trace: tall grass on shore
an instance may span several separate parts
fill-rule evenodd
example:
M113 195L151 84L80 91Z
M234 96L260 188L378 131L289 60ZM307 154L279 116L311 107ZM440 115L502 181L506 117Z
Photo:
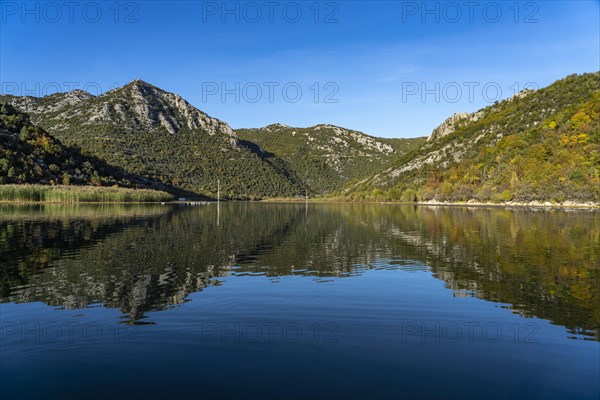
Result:
M99 221L110 220L112 221L117 219L126 220L137 218L157 217L165 214L173 208L163 206L157 203L79 203L75 204L57 203L16 203L0 202L0 224L7 221L53 221L90 220Z
M173 196L165 192L146 189L134 189L115 187L73 186L24 185L0 185L0 202L21 203L67 203L71 204L80 203L101 203L158 202L173 200Z

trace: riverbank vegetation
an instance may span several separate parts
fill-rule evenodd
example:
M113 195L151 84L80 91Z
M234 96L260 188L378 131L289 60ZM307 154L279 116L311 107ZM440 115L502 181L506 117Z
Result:
M159 202L168 201L173 199L172 195L160 191L148 189L134 189L115 187L73 186L25 185L0 185L0 202L19 203L65 203L69 204L84 203L98 203Z

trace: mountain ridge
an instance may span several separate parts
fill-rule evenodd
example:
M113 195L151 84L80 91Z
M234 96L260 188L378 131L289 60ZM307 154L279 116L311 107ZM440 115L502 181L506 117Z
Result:
M234 198L259 198L281 194L291 196L305 192L304 186L286 171L279 159L265 156L265 152L242 142L228 124L210 116L194 107L180 96L167 92L141 80L137 80L97 96L90 96L81 91L61 93L39 98L29 97L2 96L2 100L31 115L32 120L69 146L81 148L84 154L102 159L135 175L140 175L169 186L179 187L183 190L210 197L216 196L218 179L222 182L222 196Z
M256 143L261 147L285 161L287 166L305 183L312 193L326 195L343 188L353 181L363 179L388 165L395 158L423 142L424 138L406 139L387 139L371 136L361 132L329 124L318 124L307 128L293 127L281 124L270 124L263 128L237 129L236 132L240 138Z
M455 113L436 127L428 137L408 138L382 138L327 123L322 123L307 127L292 127L278 122L259 128L232 129L228 124L201 111L180 96L138 79L97 96L78 90L41 97L0 96L2 102L11 104L30 115L33 121L69 146L80 148L83 154L101 159L134 175L145 177L152 181L209 197L216 194L217 181L221 181L224 197L246 199L295 196L307 193L320 196L332 196L349 200L457 201L564 200L600 201L600 179L598 107L600 94L600 73L573 74L542 89L523 91L510 98L471 113ZM548 181L546 175L558 182Z

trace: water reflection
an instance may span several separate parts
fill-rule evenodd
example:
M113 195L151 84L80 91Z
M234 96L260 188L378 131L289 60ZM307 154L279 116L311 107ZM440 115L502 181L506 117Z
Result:
M39 301L56 307L81 308L94 304L121 309L127 323L152 323L146 317L148 312L162 310L184 302L189 294L220 283L217 277L263 275L275 281L289 275L309 276L316 282L359 275L367 269L400 269L408 272L428 270L458 296L470 296L511 305L515 312L547 319L576 333L599 340L600 316L600 214L586 211L524 210L337 204L312 205L288 204L225 203L220 205L218 220L216 205L192 207L155 206L0 207L0 280L2 301L19 303Z

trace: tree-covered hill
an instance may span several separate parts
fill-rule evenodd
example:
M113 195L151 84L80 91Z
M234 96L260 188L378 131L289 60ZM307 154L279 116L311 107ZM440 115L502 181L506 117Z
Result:
M22 111L27 111L34 121L67 145L79 147L84 155L98 158L125 171L172 187L202 195L215 196L217 191L217 181L221 180L221 196L236 198L258 198L268 196L290 196L303 193L305 189L301 182L287 170L281 160L266 153L256 146L240 141L228 125L201 112L177 95L167 92L137 79L129 84L96 97L82 91L59 93L41 98L27 97L3 96L2 102L9 102Z
M143 183L136 177L125 174L120 169L112 167L100 160L84 156L76 148L68 147L39 127L31 123L28 115L20 112L10 105L3 103L0 107L0 183L5 184L13 183L18 184L29 183L75 185L115 185L131 187L153 187L150 182Z
M447 201L466 201L472 199L482 201L585 201L600 202L600 72L580 75L571 75L537 91L527 91L471 114L457 114L447 120L435 130L425 145L407 154L392 167L341 192L346 199L358 199L420 201L434 200Z
M425 142L425 138L403 139L386 139L373 137L360 132L326 124L305 128L290 127L282 124L274 124L262 128L250 129L240 129L236 131L240 138L253 142L284 161L289 169L304 182L312 193L325 194L344 188L349 184L368 177L391 165L400 156L420 146Z

